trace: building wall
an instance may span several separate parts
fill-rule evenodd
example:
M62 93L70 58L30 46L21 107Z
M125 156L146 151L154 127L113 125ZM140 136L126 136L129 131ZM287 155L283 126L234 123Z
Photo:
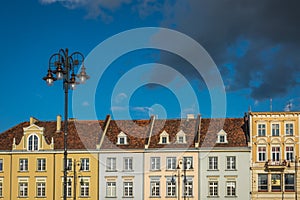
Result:
M251 145L252 149L251 156L252 162L251 169L252 185L251 189L252 195L252 199L294 199L299 197L300 181L299 166L299 146L300 112L252 112L250 115L250 125ZM285 188L286 182L285 178L287 174L293 174L295 179L294 190L289 190ZM267 188L262 190L259 183L258 176L265 174L268 178ZM293 124L293 133L291 134L286 131L286 123ZM293 147L293 153L290 159L287 154L287 147ZM278 124L279 128L277 132L272 133L272 128L273 124ZM272 178L275 174L279 175L281 180L274 180L272 183ZM265 148L265 160L260 152ZM276 156L275 152L275 148L279 149L279 156ZM262 126L265 127L265 134L261 132ZM280 189L275 189L276 183ZM274 129L278 125L274 125Z
M133 186L132 187L133 190L132 197L126 197L127 200L134 199L143 199L143 186L144 182L143 177L143 172L144 168L143 163L144 158L143 155L143 151L135 151L125 150L120 152L121 151L117 151L106 152L104 151L99 153L99 195L99 199L103 200L108 199L122 199L124 196L124 182L132 182ZM107 168L108 163L107 162L107 158L114 158L116 162L116 166L115 169L109 170ZM126 170L124 167L124 158L132 158L132 170ZM108 187L108 183L115 183L115 195L109 196L108 191L107 193Z
M201 200L218 198L219 199L250 199L250 173L249 169L250 163L250 149L246 147L242 148L233 148L211 149L210 151L200 150L199 156L200 170L199 168L200 174L200 188L199 192ZM236 165L235 169L229 170L227 168L227 156L233 156L236 160ZM233 196L227 195L227 188L226 186L227 182L234 182L236 191ZM216 157L218 161L218 165L217 169L213 170L209 168L209 157ZM212 182L216 182L218 186L217 192L216 196L211 195L209 191L210 190L209 183Z
M184 149L185 150L174 150L170 151L166 150L150 150L145 153L144 168L144 199L150 199L150 198L154 200L159 199L168 199L172 200L178 199L178 188L182 199L184 190L183 187L183 178L184 172L182 164L179 164L180 169L168 170L167 167L167 157L176 157L176 166L177 168L178 162L182 162L184 157L192 157L193 161L192 163L193 169L186 170L186 177L192 180L193 183L192 196L187 197L188 199L193 200L198 199L198 180L199 182L198 176L199 172L198 159L198 151L196 150L193 151ZM172 197L167 196L167 181L174 178L176 186L176 195ZM151 181L156 181L154 180L158 180L160 184L160 192L159 196L155 197L151 194ZM151 170L151 158L154 157L160 158L160 169L156 170ZM177 184L179 180L180 184ZM180 180L177 178L180 177Z

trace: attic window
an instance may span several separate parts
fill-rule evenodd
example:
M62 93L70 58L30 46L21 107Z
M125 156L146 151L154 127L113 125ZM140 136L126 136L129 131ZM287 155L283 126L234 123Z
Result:
M127 145L128 144L127 141L127 135L123 132L121 131L118 136L118 139L117 144L122 145Z
M176 138L176 142L181 144L186 143L186 134L181 130L177 133Z
M37 135L33 134L29 136L28 139L28 144L27 148L28 146L28 151L37 151L38 149L39 139Z
M218 140L217 138L217 143L228 143L227 138L227 133L223 130L222 130L217 134Z
M163 131L160 135L160 139L159 143L162 144L168 144L169 142L169 134L165 131Z

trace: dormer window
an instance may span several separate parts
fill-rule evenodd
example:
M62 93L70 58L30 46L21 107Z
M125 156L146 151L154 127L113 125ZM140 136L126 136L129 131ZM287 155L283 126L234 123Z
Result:
M163 131L160 135L160 139L159 143L162 144L168 144L169 142L169 134L165 131Z
M122 145L127 145L128 144L127 141L127 135L123 132L121 131L118 136L118 140L117 144Z
M38 149L39 139L37 135L33 134L34 135L30 135L28 138L28 151L37 151Z
M180 144L186 143L186 134L181 130L177 133L176 138L176 142Z
M218 139L217 137L217 143L228 143L227 138L227 133L223 130L221 130L217 135Z

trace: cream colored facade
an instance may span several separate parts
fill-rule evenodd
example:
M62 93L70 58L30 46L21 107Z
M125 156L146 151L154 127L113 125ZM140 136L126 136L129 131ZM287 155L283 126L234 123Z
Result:
M251 178L252 182L251 191L251 195L252 199L257 199L261 200L268 199L299 199L300 197L299 151L300 114L300 112L249 112L250 144L252 149L251 154Z
M194 200L199 199L199 190L198 182L199 184L198 169L199 169L198 162L198 158L199 152L195 149L194 151L190 150L177 150L169 150L171 151L164 150L158 152L154 150L153 151L149 150L149 151L145 153L144 174L144 199L154 199L152 200L166 199L175 200L180 199L184 199L184 192L186 192L186 199ZM186 188L184 188L184 174L187 179L187 184ZM169 159L174 159L175 163L171 166ZM184 161L186 158L186 167L184 167ZM177 169L178 165L180 167Z
M0 172L0 199L10 200L25 199L43 199L52 200L62 199L63 195L63 151L54 149L53 139L49 144L45 139L44 135L44 128L34 124L34 120L31 119L29 127L24 127L21 140L17 143L15 137L13 140L12 150L8 151L1 151L0 156L0 162L2 162L2 169ZM98 199L98 163L97 159L98 153L89 152L85 150L70 150L68 153L68 159L72 162L72 166L68 172L68 199ZM73 167L75 163L76 168Z

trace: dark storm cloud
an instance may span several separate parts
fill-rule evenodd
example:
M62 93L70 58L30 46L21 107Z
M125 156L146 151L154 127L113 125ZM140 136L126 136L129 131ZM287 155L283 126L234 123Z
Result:
M169 7L165 9L166 16L175 16L166 18L162 25L167 26L175 25L176 29L196 39L209 53L215 61L221 72L226 85L229 90L237 90L246 88L250 88L251 97L258 100L273 97L278 97L287 94L290 89L299 86L300 64L300 1L294 0L289 1L271 0L260 1L246 0L192 0L188 1L177 1L175 5L171 8ZM240 41L248 41L248 48L238 48ZM225 63L233 63L233 69L234 73L229 73ZM172 61L170 57L162 57L169 62L172 66ZM190 69L187 68L186 75L190 73ZM246 51L241 55L237 55L242 51ZM229 51L230 46L234 50Z

